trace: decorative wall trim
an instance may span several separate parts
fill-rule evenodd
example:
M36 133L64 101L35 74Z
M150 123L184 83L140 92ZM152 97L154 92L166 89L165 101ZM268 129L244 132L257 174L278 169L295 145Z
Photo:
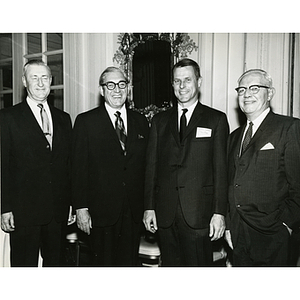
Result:
M118 36L118 42L120 45L113 58L113 61L117 62L128 78L131 83L133 78L132 67L132 63L134 55L134 51L137 46L146 42L147 41L166 41L170 43L171 49L171 60L175 63L179 60L189 56L187 54L191 54L193 50L197 51L198 47L195 43L190 37L187 33L120 33ZM138 111L146 116L149 122L155 114L159 112L167 109L171 107L171 103L165 103L163 107L160 108L153 104L152 104L145 108L141 109L135 108L133 97L133 87L129 83L128 90L128 100L129 108Z

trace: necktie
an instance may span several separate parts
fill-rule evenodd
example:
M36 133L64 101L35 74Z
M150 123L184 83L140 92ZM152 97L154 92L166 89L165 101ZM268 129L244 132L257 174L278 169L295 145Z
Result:
M125 150L126 142L127 138L125 129L123 120L121 117L121 113L118 111L117 110L115 114L116 118L115 125L115 129L117 134L122 148L124 152L124 155L126 155L126 148Z
M242 155L248 146L252 137L252 131L253 123L251 122L250 121L249 126L246 132L242 145L241 155Z
M188 110L188 109L184 108L186 109L182 109L182 114L180 120L180 141L182 142L186 129L187 125L187 121L185 113L186 114Z
M37 105L40 109L40 114L42 122L42 126L44 134L50 145L51 147L52 145L52 136L50 132L50 124L48 116L43 106L43 104L39 104Z

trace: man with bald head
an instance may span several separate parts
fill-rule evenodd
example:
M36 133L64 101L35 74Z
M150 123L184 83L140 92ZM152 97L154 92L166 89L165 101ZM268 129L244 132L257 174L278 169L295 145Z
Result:
M300 149L299 138L300 130L299 119L275 114L270 107L270 102L275 93L270 75L262 69L251 69L244 73L238 80L237 94L240 108L247 118L247 123L236 130L230 135L228 143L229 193L229 201L230 207L228 227L231 231L226 231L225 236L229 243L233 248L233 266L288 266L288 260L290 235L293 228L299 227L300 215Z
M76 119L74 127L73 152L73 181L73 202L77 217L77 226L84 232L90 236L91 245L94 255L93 266L136 266L138 261L138 249L140 237L140 226L142 221L146 146L148 137L149 124L143 115L126 108L126 102L128 90L128 80L121 70L115 67L107 67L100 76L99 84L100 94L104 98L99 107L79 115Z

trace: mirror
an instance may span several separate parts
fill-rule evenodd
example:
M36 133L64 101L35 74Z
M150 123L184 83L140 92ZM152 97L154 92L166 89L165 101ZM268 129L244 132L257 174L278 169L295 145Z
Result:
M171 70L174 64L179 60L188 56L194 50L198 50L195 44L186 33L121 33L118 37L118 42L120 45L113 58L119 65L120 69L124 71L130 81L128 95L128 100L129 108L138 111L146 116L149 122L155 114L161 111L168 109L172 106L173 92L171 84Z

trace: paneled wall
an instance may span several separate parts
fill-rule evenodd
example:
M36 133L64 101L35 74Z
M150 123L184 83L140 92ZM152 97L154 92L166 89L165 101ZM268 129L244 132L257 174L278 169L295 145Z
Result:
M265 70L270 74L273 79L273 84L276 90L276 94L271 102L272 107L275 112L283 114L289 114L289 84L289 34L271 34L249 33L245 34L241 33L194 33L190 35L199 47L198 51L192 53L191 58L196 60L199 64L202 71L203 81L201 92L201 102L226 112L230 123L231 131L239 126L239 112L236 94L234 89L237 85L237 80L244 71L254 68L260 68Z
M290 114L289 88L290 76L290 34L284 33L188 33L198 47L198 50L193 52L189 57L199 62L203 79L201 90L201 99L202 103L223 111L227 114L231 130L237 128L240 122L236 93L234 89L237 85L237 80L244 71L253 68L261 68L269 72L273 79L273 84L276 89L276 93L271 103L274 111L283 114ZM117 42L118 33L85 33L75 34L65 33L64 38L65 60L66 110L71 113L73 121L77 114L97 106L99 98L98 93L98 80L101 73L106 67L114 64L112 59L114 54L119 46ZM295 53L296 61L294 96L294 115L299 117L299 34L296 34L296 49Z
M74 121L77 114L98 106L99 96L98 88L99 84L98 80L101 73L106 67L113 65L113 55L118 47L117 40L117 34L107 33L65 33L64 38L65 64L64 63L65 73L65 110L71 114L73 121Z

